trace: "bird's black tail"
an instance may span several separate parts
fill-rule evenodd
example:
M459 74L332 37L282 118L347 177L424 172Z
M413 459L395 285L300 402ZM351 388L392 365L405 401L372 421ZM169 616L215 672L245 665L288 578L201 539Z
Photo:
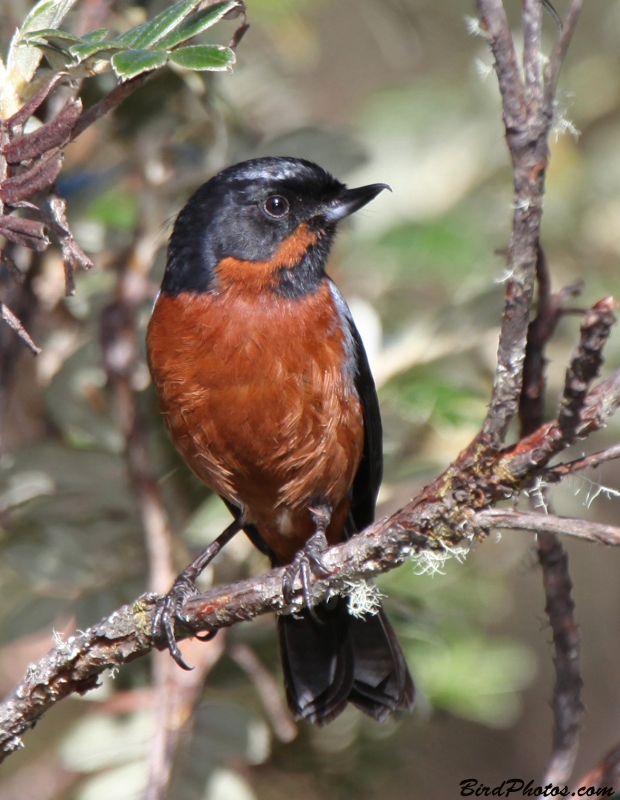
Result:
M350 616L345 598L333 598L318 605L315 610L322 623L317 623L306 609L297 617L287 615L278 618L278 628L287 699L295 717L324 725L341 713L348 701L378 721L383 721L392 710L411 710L414 702L414 686L401 648L394 631L383 609L377 614L359 618Z

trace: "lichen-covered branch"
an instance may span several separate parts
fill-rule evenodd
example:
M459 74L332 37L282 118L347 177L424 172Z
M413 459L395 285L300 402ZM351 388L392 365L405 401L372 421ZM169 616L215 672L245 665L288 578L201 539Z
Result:
M349 582L367 579L397 567L411 559L427 565L446 559L456 546L469 546L475 539L482 540L495 527L538 531L545 527L590 541L608 544L620 544L620 529L578 521L512 511L497 511L487 508L497 499L518 491L524 480L547 462L553 448L545 445L545 437L552 436L553 423L528 437L529 449L522 442L519 457L500 454L493 465L478 461L468 449L442 477L389 519L383 519L343 544L330 548L324 555L328 573L311 581L312 600L317 603L330 592L349 593ZM158 595L150 594L123 608L79 636L62 643L29 669L25 679L0 706L0 761L20 746L20 737L57 702L72 693L83 693L95 687L100 674L148 653L155 646L151 634L152 619ZM290 606L286 606L282 592L283 567L259 576L194 596L186 602L179 638L211 627L226 627L269 612L289 612L301 608L304 601L299 583ZM590 415L589 425L601 427L620 402L620 371L587 395L582 412ZM613 394L613 401L608 400L606 394ZM439 487L443 497L435 496ZM529 473L522 466L529 463Z
M526 81L524 85L504 8L500 0L477 0L476 4L495 59L495 68L501 93L506 139L513 166L513 227L508 251L505 302L498 352L498 361L489 409L481 433L481 440L497 450L503 442L509 425L517 412L521 388L526 339L535 280L545 175L548 162L548 137L551 121L543 114L541 101L540 46L542 11L540 2L526 2L524 8Z

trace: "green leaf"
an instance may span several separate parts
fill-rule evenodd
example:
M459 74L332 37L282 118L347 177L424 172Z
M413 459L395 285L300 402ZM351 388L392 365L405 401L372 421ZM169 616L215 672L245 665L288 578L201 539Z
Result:
M54 28L59 24L77 0L44 0L36 4L27 16L20 30L22 36L26 33L36 30L40 24Z
M10 106L16 101L11 95L18 96L33 77L40 62L42 55L41 50L34 45L25 45L20 46L26 34L36 29L55 28L60 23L76 0L44 0L35 5L27 16L22 26L12 38L7 59L7 77L0 91L3 115L9 116L17 109Z
M72 44L80 43L84 40L74 35L57 29L44 29L30 32L24 37L24 41L29 42L33 40L44 40L61 48L65 48Z
M159 41L159 45L160 49L171 49L204 31L215 24L232 9L239 5L238 0L228 0L228 2L219 3L204 9L188 17L177 27Z
M70 48L70 53L80 62L98 55L102 58L115 53L130 49L115 42L103 41L101 42L90 43L86 42L75 45Z
M52 44L47 44L44 42L34 43L43 51L48 64L57 73L75 66L75 62L70 53L57 47Z
M199 4L201 0L183 0L166 9L153 19L138 26L117 37L114 41L131 47L136 50L150 48L171 31Z
M116 53L111 59L111 63L115 73L122 80L128 80L142 73L163 67L166 63L168 58L168 53L161 51L137 50L128 50L130 51Z
M101 28L84 35L81 39L85 42L99 42L105 39L110 30L106 28Z
M226 69L236 62L235 54L230 48L216 45L198 45L181 48L171 51L168 55L170 61L175 63L180 66L192 70L200 70L221 71Z
M53 43L44 41L31 40L29 44L38 48L43 51L50 66L56 71L61 71L66 69L74 64L74 60L68 50Z

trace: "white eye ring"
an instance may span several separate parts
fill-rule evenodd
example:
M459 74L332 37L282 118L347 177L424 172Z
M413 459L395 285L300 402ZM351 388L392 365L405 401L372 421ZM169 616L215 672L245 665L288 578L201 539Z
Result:
M282 218L288 214L290 207L289 202L282 195L272 195L264 202L263 207L266 213L270 216L276 218Z

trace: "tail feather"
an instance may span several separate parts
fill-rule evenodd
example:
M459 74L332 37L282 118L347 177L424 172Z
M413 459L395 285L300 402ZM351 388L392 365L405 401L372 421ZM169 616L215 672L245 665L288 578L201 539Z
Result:
M398 709L409 710L413 708L415 692L413 683L406 664L405 658L395 633L382 607L378 614L361 618L350 618L349 635L352 641L354 653L354 685L349 700L361 710L379 721L383 721L391 712Z
M304 719L324 726L344 710L347 702L351 702L374 719L383 721L391 711L398 709L411 710L414 699L414 689L400 645L384 611L362 619L351 617L344 598L335 598L315 608L321 622L317 623L306 609L298 617L284 616L278 618L278 627L287 699L290 707L297 719Z
M287 700L296 718L325 724L339 714L344 708L353 685L353 670L354 664L352 643L346 633L347 622L339 609L331 610L324 604L320 604L315 610L322 624L317 624L306 609L298 617L286 616L278 617L278 628Z

